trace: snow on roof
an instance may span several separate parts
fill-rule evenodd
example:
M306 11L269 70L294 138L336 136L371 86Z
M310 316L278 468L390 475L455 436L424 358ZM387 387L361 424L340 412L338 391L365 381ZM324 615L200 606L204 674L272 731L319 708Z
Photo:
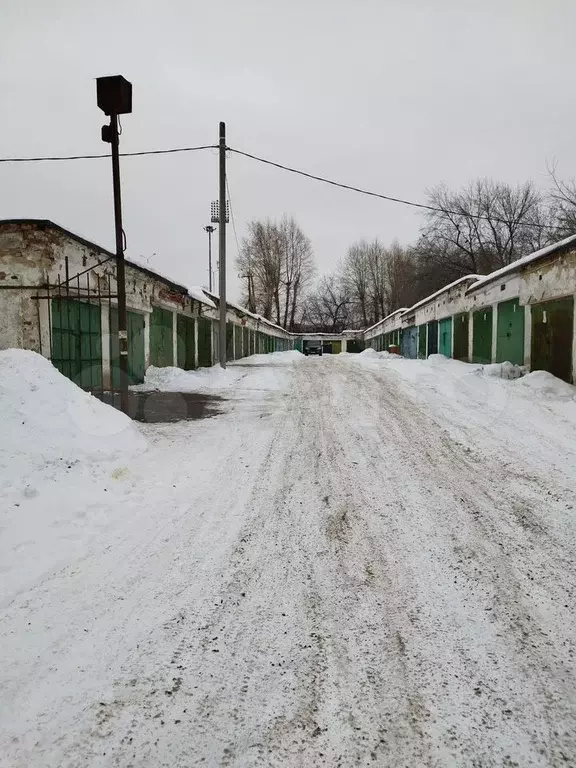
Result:
M254 313L243 307L227 299L226 301L227 307L230 307L242 313L243 314L269 326L285 333L289 333L287 330L258 314ZM208 297L212 297L218 301L219 301L219 295L206 289L201 289Z
M189 294L192 298L213 308L216 308L216 304L207 295L201 287L195 286L188 286L187 289Z
M576 235L572 235L564 239L518 259L510 264L495 271L486 276L482 276L480 280L469 288L467 292L472 292L497 279L504 275L517 271L526 265L542 258L573 243L576 244Z
M425 305L444 293L449 290L466 281L471 280L477 281L481 279L480 275L471 274L460 278L445 286L432 294L421 300L411 307L406 310L405 314L414 311L420 307Z
M387 320L392 317L400 313L407 311L409 309L404 307L405 308L400 308L391 313L371 326L364 331L364 334L371 330L383 324Z

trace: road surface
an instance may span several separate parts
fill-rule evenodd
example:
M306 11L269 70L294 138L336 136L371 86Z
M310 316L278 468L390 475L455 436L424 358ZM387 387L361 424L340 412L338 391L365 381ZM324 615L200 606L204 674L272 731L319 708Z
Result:
M261 388L253 370L219 416L201 422L142 426L153 445L126 468L126 489L111 501L116 520L70 561L39 577L2 605L2 671L0 765L12 768L92 766L147 767L235 766L458 766L576 766L576 719L574 523L566 513L574 499L574 488L553 473L523 460L522 447L500 439L497 424L480 424L468 444L455 439L440 417L443 402L433 412L393 371L367 368L345 356L308 359L278 372L277 386ZM563 509L565 525L550 522ZM78 506L92 504L89 490Z

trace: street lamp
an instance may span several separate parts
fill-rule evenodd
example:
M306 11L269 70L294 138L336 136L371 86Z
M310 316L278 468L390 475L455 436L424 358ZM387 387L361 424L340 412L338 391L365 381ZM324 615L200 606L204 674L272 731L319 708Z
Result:
M208 233L208 238L209 272L209 289L211 293L213 289L213 283L212 260L211 241L212 235L216 229L216 226L208 225L202 228Z
M132 113L132 84L120 75L97 78L97 105L110 119L110 125L103 125L101 136L103 141L111 145L114 205L116 252L117 264L118 326L121 408L124 413L128 413L128 348L125 272L123 233L122 220L119 150L118 115Z

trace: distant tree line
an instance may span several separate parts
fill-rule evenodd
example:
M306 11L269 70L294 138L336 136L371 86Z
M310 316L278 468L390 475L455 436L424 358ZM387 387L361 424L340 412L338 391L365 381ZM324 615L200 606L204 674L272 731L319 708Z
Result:
M531 182L515 186L482 178L455 192L442 183L428 192L427 203L433 210L425 212L417 242L404 246L394 240L388 247L378 240L361 240L351 245L334 271L317 279L311 243L293 218L251 223L238 260L239 271L245 287L244 299L249 308L291 330L315 330L338 333L346 328L368 327L398 308L411 305L452 281L469 274L487 274L527 254L576 232L576 179L566 182L559 179L555 168L550 168L551 192L545 193L537 190Z

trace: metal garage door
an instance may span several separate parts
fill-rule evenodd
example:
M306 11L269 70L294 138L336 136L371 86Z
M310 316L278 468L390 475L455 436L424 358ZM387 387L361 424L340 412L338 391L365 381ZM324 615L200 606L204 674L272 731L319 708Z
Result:
M574 331L574 297L533 305L531 309L532 323L531 370L545 370L566 381L571 383L572 375L572 350Z
M226 322L226 360L231 362L234 358L234 328L232 322Z
M101 309L100 305L67 299L52 299L51 348L51 359L54 366L63 374L83 388L93 391L102 389L102 352Z
M242 331L243 339L243 357L249 356L250 352L250 332L248 328L244 327Z
M145 367L144 333L145 321L144 315L128 311L127 316L128 348L128 375L130 384L137 384L144 381ZM110 357L112 380L112 386L115 390L120 388L119 350L118 331L118 312L117 308L110 308Z
M402 330L401 348L401 352L403 356L409 359L416 359L418 352L418 329L413 326Z
M453 350L453 356L455 360L468 361L469 357L469 313L462 313L454 317Z
M437 354L438 350L438 322L434 320L427 323L428 332L427 335L427 352L428 356L433 354Z
M177 315L177 366L185 370L192 370L195 366L195 324L193 318L182 315Z
M439 321L439 353L447 357L452 357L452 317L448 318L444 318Z
M496 362L503 362L508 361L521 366L524 362L524 333L525 329L524 314L524 307L520 306L518 298L498 304L497 314L497 351Z
M492 358L492 307L473 312L473 362L486 364L491 362Z
M212 323L210 319L204 317L200 317L197 319L198 327L198 363L199 367L210 367L212 364Z
M172 311L154 307L150 319L150 364L159 367L174 366L173 337L173 315Z
M418 326L418 356L421 360L426 358L427 342L427 328L425 324Z

